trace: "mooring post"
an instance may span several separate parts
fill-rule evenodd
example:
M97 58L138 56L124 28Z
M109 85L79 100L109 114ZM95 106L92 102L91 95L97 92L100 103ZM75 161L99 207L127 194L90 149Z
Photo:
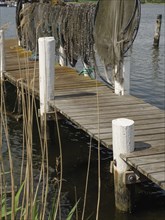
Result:
M55 42L54 37L42 37L41 39L40 37L38 41L39 45L39 76L40 100L40 109L41 125L41 129L42 135L47 122L47 115L50 111L51 110L49 105L48 102L49 100L53 100L54 98L54 85L55 65Z
M115 70L115 76L118 70L119 71L122 72L119 74L123 77L119 80L120 79L116 79L115 78L114 83L115 94L120 95L129 95L130 93L130 53L128 53L125 57L124 56L123 63L121 63L120 67L115 66L114 72Z
M61 45L60 44L59 51L59 64L62 66L66 66L67 65L67 61L65 51L63 46Z
M157 16L155 28L154 39L153 45L156 47L160 46L159 45L160 35L161 27L162 15L160 14L158 15Z
M5 70L5 61L4 46L4 30L0 30L0 80L3 80L3 74Z
M113 153L114 173L114 177L115 197L115 202L116 208L124 212L129 212L132 208L132 185L127 186L124 180L125 174L129 169L128 165L121 159L120 154L128 154L134 151L134 121L129 119L121 118L117 119L112 120L112 129L113 149Z

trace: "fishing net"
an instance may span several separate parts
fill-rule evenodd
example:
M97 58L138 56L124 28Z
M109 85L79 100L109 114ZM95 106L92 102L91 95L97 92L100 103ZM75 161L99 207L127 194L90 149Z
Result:
M92 66L96 69L96 60L94 48L94 44L97 53L105 66L110 66L113 70L116 65L119 69L121 63L123 60L123 56L130 46L135 38L138 29L140 16L140 0L99 0L98 3L68 4L58 0L59 4L43 3L27 3L21 11L17 10L17 24L18 34L20 38L22 45L26 45L27 48L33 51L37 51L37 42L39 37L54 36L56 43L56 54L58 54L60 44L64 49L68 60L71 65L74 66L79 58L87 64L87 65ZM120 71L109 73L120 80L121 78ZM100 74L96 71L99 76Z
M116 65L119 70L120 66L120 63L123 62L123 56L127 51L132 44L136 36L138 30L140 17L140 0L100 0L97 7L95 23L94 32L94 37L96 50L99 55L105 66L111 66L114 70ZM117 71L115 76L119 81L123 77L120 75L121 71Z
M64 48L67 58L73 67L79 58L86 61L86 63L90 63L90 60L93 56L94 51L93 49L94 41L93 36L94 18L96 6L96 3L75 4L57 4L59 5L49 3L45 4L39 3L32 3L34 4L27 3L23 8L20 13L20 23L21 41L22 45L26 45L28 49L32 50L36 50L37 46L37 41L39 37L54 36L56 43L56 52L58 55L58 49L61 44Z

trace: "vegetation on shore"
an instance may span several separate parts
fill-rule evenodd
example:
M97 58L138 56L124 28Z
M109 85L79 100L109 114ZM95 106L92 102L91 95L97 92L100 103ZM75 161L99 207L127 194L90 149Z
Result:
M141 0L141 3L165 3L165 0ZM94 1L98 1L96 0L77 0L77 2L85 2Z
M165 3L165 0L141 0L141 3Z

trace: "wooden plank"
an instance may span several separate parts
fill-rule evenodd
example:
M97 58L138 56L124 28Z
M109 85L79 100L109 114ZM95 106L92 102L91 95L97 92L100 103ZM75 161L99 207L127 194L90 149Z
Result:
M131 157L127 158L126 157L126 162L132 166L136 168L137 168L141 165L145 165L154 163L158 162L165 163L165 153L160 153L162 154L154 155L150 155L132 158Z
M95 128L91 128L90 126L85 126L88 131L89 129L91 133L96 134L98 133L98 127L99 129L100 134L102 134L105 136L103 137L107 139L108 136L109 138L109 133L113 132L112 131L112 129L110 125L107 126L107 128L101 127L96 125ZM139 131L141 136L141 134L144 135L151 135L152 133L152 129L153 128L149 129L140 130L140 126L139 128L135 128L135 136L137 137L139 136L138 133ZM144 130L144 134L143 132ZM162 131L161 133L163 133Z
M158 142L159 140L163 141L165 140L164 133L160 134L155 134L147 135L135 136L135 142L140 141L149 143L148 142L152 140L157 140L158 144L160 142ZM111 133L109 134L100 134L101 139L104 139L104 141L108 140L107 141L112 138L112 134ZM97 133L96 136L98 136Z
M138 140L135 139L136 144L137 148L138 149L149 148L153 146L157 146L162 145L164 146L164 139L154 140L156 139L147 140L143 141L145 140L140 140L136 139ZM112 148L112 137L110 137L106 139L100 139L102 144L103 142L104 144L102 145L104 145L109 148ZM94 136L95 139L98 140L98 136ZM81 129L87 132L89 135L88 131L85 130L85 129Z
M165 161L163 162L161 162L157 161L159 162L147 164L138 166L138 170L143 174L146 176L148 176L148 174L155 173L163 172L164 171L165 173Z
M137 127L139 125L144 126L144 130L145 128L145 126L151 126L152 128L152 125L156 127L157 127L157 124L158 126L160 122L160 125L165 123L163 122L162 118L158 119L157 118L155 119L146 119L135 121L135 126ZM98 125L98 124L95 120L95 123L86 123L85 121L81 123L83 124L82 125L89 129L94 129L99 126ZM103 128L107 127L106 128L112 127L111 126L112 118L111 121L105 121L104 123L100 123L99 125L100 129ZM77 118L75 117L74 117L75 119Z
M125 155L122 154L120 155L123 160L127 161L127 159L131 158L135 158L143 156L146 156L165 153L165 143L162 142L161 144L156 146L157 147L146 147L145 142L144 145L140 141L140 143L139 142L135 142L135 149L138 148L139 150L139 144L142 146L142 150L134 151L133 153Z
M78 123L83 125L84 127L87 123L88 125L95 124L96 127L98 123L98 118L97 114L90 116L91 117L79 116L80 117L71 116L62 110L63 109L57 108L57 112L58 111L65 115L68 119L76 120ZM161 120L162 122L164 119L164 114L157 114L153 115L147 114L146 115L132 116L129 117L129 119L131 119L135 121L137 124L137 121L146 120L151 120L151 123L154 116L154 120L157 119ZM104 116L104 115L99 117L99 123L101 124L108 123L112 123L112 121L113 119L123 117L123 114L117 114L112 116L110 113L108 116ZM54 107L56 106L52 105L50 106Z
M139 124L135 124L135 135L139 135L142 131L143 133L144 134L152 134L153 132L157 133L160 129L160 133L165 133L165 124L163 123L158 123L154 124L148 124L144 125ZM110 132L112 131L112 127L111 124L108 124L105 126L100 127L99 125L100 133L105 133L105 134ZM92 127L89 125L90 130L94 133L97 131L97 127L99 127L97 125L93 127ZM87 126L86 126L87 128L89 127Z
M69 107L64 109L59 105L52 104L52 102L50 102L50 105L62 111L67 113L70 117L73 117L78 120L83 118L85 123L85 120L90 121L90 120L93 121L93 119L98 118L98 114L99 116L99 118L106 121L106 120L111 121L111 119L113 119L121 117L127 117L134 120L138 120L150 118L150 119L154 118L154 119L158 118L162 118L163 121L164 117L164 113L159 111L159 114L151 108L146 107L143 111L141 111L141 107L129 108L126 107L128 106L121 108L123 109L119 109L116 107L106 106L98 112L97 113L97 108L92 107L86 108L76 109L69 109Z
M144 131L145 133L147 129L148 130L150 131L148 132L154 132L155 130L153 129L163 129L163 132L165 132L165 124L163 123L155 123L157 124L142 125L136 125L135 123L135 128L136 132L139 130L142 132ZM100 129L100 133L107 133L111 132L112 128L111 124L107 124L106 128L105 126L101 128ZM96 133L98 129L97 130L96 126L93 128L90 127L90 131L93 133ZM135 133L136 134L137 136L137 133ZM89 130L89 127L88 128Z
M56 104L60 104L62 106L68 105L69 103L70 108L75 108L75 106L82 106L86 107L90 105L97 107L98 104L99 106L99 107L107 105L116 106L121 106L119 107L126 105L144 104L144 102L137 100L131 99L133 98L126 97L123 99L113 98L112 96L111 100L109 97L102 97L101 95L98 97L99 101L99 103L97 103L97 97L95 93L92 93L91 96L86 96L84 92L84 97L83 95L79 96L68 96L68 99L64 99L64 96L58 96L58 99L56 100ZM157 108L153 106L153 109L155 109Z
M58 106L64 110L67 109L69 114L70 112L72 113L77 112L81 114L83 114L84 109L88 116L88 112L92 112L90 111L93 110L92 113L97 112L101 113L100 114L105 111L108 115L109 114L115 109L118 112L123 112L124 109L126 111L124 112L129 112L129 110L135 111L138 110L145 110L143 111L150 110L155 110L155 112L160 113L160 111L153 106L149 106L145 104L130 102L130 104L126 104L126 101L128 100L123 99L123 103L118 102L114 103L106 101L106 99L104 99L104 102L99 103L99 105L98 106L96 102L91 102L96 98L93 96L88 96L86 100L86 97L80 97L81 104L74 102L76 101L70 100L68 99L65 103L61 103L59 99L55 101L55 105ZM69 106L69 110L68 108Z
M148 174L148 178L158 183L159 186L161 183L161 182L165 182L165 171L162 171L157 173L153 173L149 174L151 173Z

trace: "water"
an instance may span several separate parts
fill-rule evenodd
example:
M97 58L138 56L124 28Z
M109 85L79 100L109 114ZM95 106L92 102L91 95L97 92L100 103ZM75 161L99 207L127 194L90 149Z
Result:
M161 109L165 109L165 97L164 84L165 86L164 59L165 50L164 43L164 38L163 34L165 29L164 18L164 5L150 4L142 5L142 16L140 28L132 50L131 71L131 93L160 108ZM165 212L165 193L152 183L148 182L141 184L136 187L136 211L132 214L124 214L115 210L114 201L114 193L113 177L109 172L109 164L112 157L112 152L108 151L101 147L101 177L102 181L101 194L101 203L99 220L138 220L156 220L154 219L164 220ZM88 158L88 154L90 143L90 138L83 133L83 132L66 120L62 120L60 123L60 129L62 142L63 152L64 181L62 191L63 195L62 208L63 215L65 220L65 215L75 202L75 187L77 192L77 198L81 198L79 209L79 214L82 206ZM92 155L88 189L86 214L85 219L91 215L90 219L94 220L95 216L97 200L97 142L92 142ZM18 123L10 117L8 123L13 158L15 170L15 177L19 176L20 164L22 149L22 126L21 122ZM6 33L6 37L13 37L16 35L15 26L15 8L0 8L0 25L10 21L10 28ZM59 154L57 137L55 137L55 143L49 146L49 162L50 182L55 176L55 162L56 158ZM154 27L157 14L163 14L160 44L159 49L154 49L152 45L153 43ZM35 176L39 175L40 155L40 150L38 146L38 136L34 133L35 139L33 145L34 162L35 166ZM4 157L7 161L6 143L4 140L3 145ZM8 108L12 106L13 109L14 99L11 106L11 97L8 97ZM9 95L13 94L13 87L8 87ZM50 184L50 195L54 190L53 185Z
M5 37L10 38L12 38L16 36L15 20L15 12L16 8L14 7L7 7L9 8L4 7L0 7L0 27L2 27L2 26L7 24L8 27L5 33Z
M133 47L133 53L131 65L131 94L141 98L150 103L162 109L165 109L165 72L164 74L165 61L164 57L165 51L165 37L163 33L165 33L164 5L150 4L142 5L142 17L138 34ZM154 30L156 18L158 14L162 14L162 22L160 42L159 49L152 48L153 42Z

